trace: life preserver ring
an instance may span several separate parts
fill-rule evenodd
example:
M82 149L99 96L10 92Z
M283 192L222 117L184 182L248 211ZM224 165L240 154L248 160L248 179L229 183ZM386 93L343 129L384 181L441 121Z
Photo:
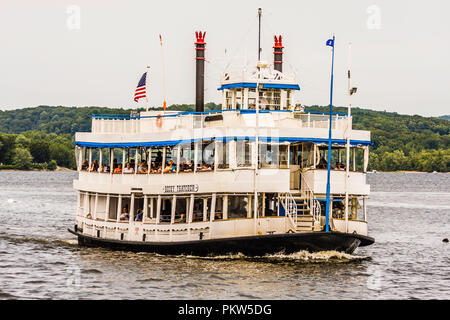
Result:
M156 119L156 125L159 129L160 128L162 127L162 119L161 115L158 115Z

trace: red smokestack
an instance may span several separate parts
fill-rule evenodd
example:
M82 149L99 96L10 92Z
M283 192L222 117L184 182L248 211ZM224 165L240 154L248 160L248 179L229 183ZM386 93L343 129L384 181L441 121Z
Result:
M275 43L273 49L274 47L274 69L280 72L282 72L282 68L283 58L282 59L283 51L282 40L282 36L280 35L277 39L277 36L274 36Z
M204 52L206 43L204 41L206 32L201 33L203 32L195 32L196 38L196 43L195 41L196 49L196 112L204 112L204 66L205 56Z

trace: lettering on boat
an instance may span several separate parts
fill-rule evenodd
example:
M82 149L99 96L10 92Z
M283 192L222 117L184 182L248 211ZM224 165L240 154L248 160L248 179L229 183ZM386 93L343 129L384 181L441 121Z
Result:
M199 188L198 184L192 184L188 185L173 185L163 186L163 191L166 193L175 193L194 192L198 192Z

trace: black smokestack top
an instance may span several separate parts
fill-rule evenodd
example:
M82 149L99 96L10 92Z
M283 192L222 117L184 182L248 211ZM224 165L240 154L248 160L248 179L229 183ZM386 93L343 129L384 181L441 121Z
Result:
M283 58L282 59L283 52L282 39L281 34L277 39L277 36L274 36L275 44L273 48L274 48L274 69L280 72L282 72L282 68Z
M196 48L196 112L204 112L204 68L205 56L204 52L206 43L204 41L206 32L201 33L203 32L195 32L197 41L195 42Z

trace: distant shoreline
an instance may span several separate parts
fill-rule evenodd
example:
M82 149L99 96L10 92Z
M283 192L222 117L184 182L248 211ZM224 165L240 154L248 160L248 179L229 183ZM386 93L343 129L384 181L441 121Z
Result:
M0 168L0 171L20 172L61 172L76 172L76 170L69 169L69 168L62 167L58 167L54 170L42 169L23 169L25 170L18 169L4 168Z

